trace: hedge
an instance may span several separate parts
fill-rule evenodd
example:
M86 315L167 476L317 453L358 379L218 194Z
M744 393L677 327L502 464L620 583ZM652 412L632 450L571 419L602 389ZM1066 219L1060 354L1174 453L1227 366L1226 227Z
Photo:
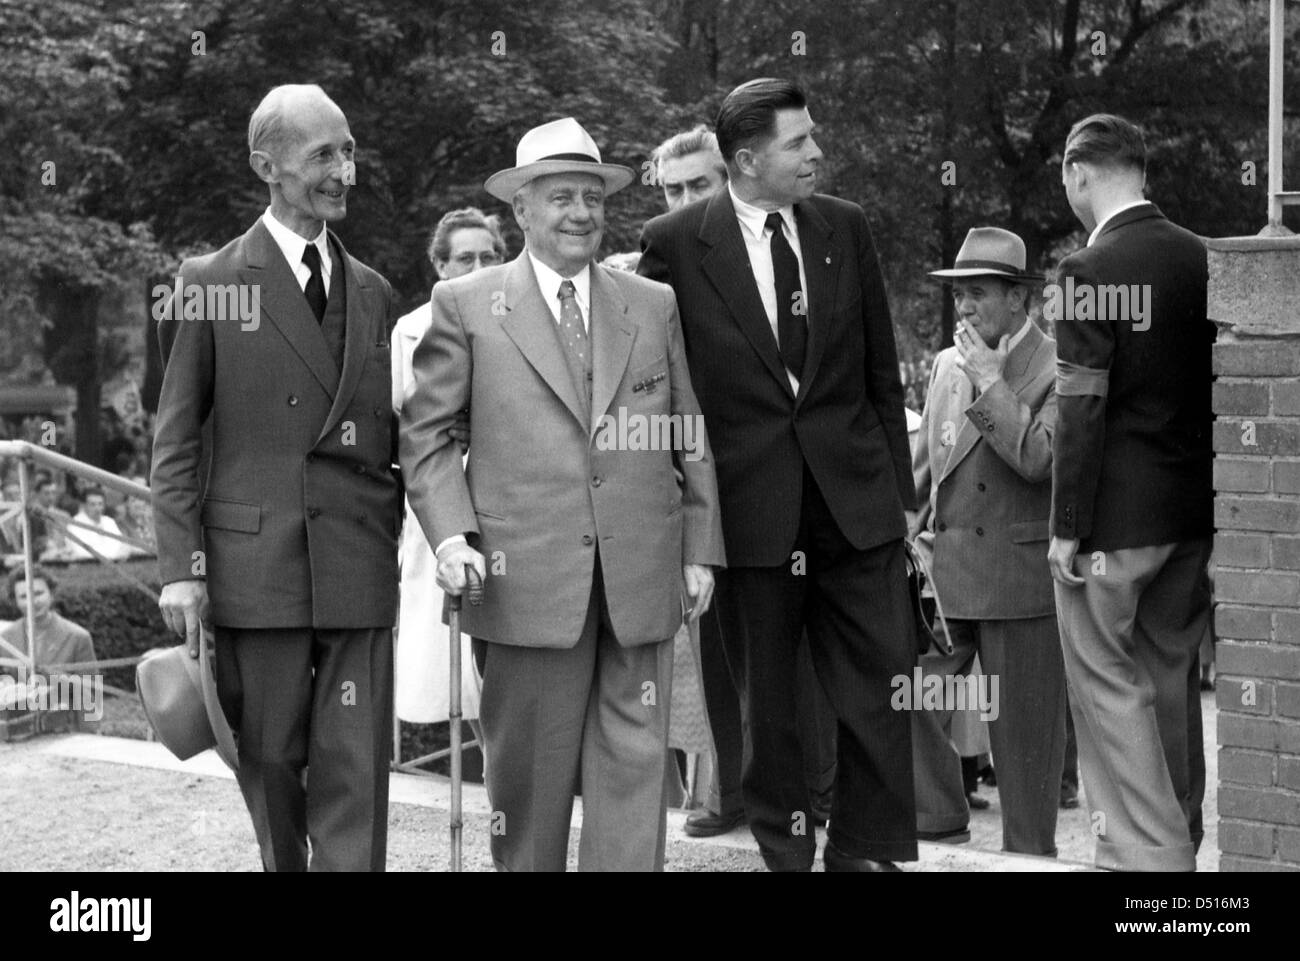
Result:
M61 564L41 564L56 581L55 609L65 617L84 627L91 633L97 656L103 660L140 655L152 648L174 646L180 639L165 627L155 600L100 563ZM413 724L401 722L403 759L408 760L447 747L449 738L447 724ZM139 559L116 564L157 591L162 588L156 559ZM105 670L105 683L134 691L134 669L128 667ZM476 749L463 755L466 780L479 781L482 777L481 754ZM21 615L9 596L0 598L0 620L19 620ZM426 768L444 774L448 772L448 762L444 760ZM463 735L467 741L473 735L466 725Z
M102 564L88 562L62 565L41 564L56 581L55 610L91 633L97 657L103 660L140 655L153 648L175 645L180 640L166 628L155 600ZM113 565L125 569L156 591L162 589L157 559L138 559ZM130 690L134 690L134 667L105 670L105 683ZM0 620L19 620L22 615L5 591L6 595L0 599Z

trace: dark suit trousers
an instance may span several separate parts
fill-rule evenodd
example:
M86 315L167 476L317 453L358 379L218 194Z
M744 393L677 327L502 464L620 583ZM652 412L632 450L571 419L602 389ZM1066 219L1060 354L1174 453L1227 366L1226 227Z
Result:
M718 797L716 805L710 800L710 809L716 814L728 815L743 810L742 781L743 753L743 734L738 693L725 655L715 608L711 607L700 619L701 665L705 701L715 753L714 782ZM826 795L834 787L837 720L813 669L806 636L800 643L796 656L797 718L805 765L805 778L810 792L817 796Z
M1096 864L1104 869L1146 871L1194 871L1195 855L1201 832L1201 800L1204 790L1204 761L1200 749L1200 700L1195 678L1199 646L1211 614L1211 599L1205 567L1212 547L1209 537L1164 545L1104 551L1099 559L1082 550L1074 568L1086 581L1079 587L1054 586L1085 797L1097 833Z
M715 767L713 775L718 795L716 814L728 815L743 809L742 787L743 737L739 699L723 646L715 605L701 616L699 623L702 684L707 715L715 751Z
M238 737L238 781L254 825L266 871L303 871L309 868L313 871L381 871L385 870L389 765L392 739L392 629L234 629L216 627L217 688L222 707Z
M985 691L994 696L990 704L989 733L1002 814L1004 851L1055 857L1055 838L1065 744L1065 679L1055 614L1035 618L990 621L948 620L952 655L929 652L919 660L925 675L967 677L978 652L985 679L998 678L996 693L987 679ZM969 811L959 755L951 741L952 710L919 709L913 704L912 725L919 830L943 832L967 828Z
M796 650L806 627L814 671L837 718L837 769L828 837L847 855L878 860L914 860L917 856L910 718L890 707L892 677L909 674L914 663L914 625L907 593L902 539L857 551L842 535L811 475L805 470L799 529L791 562L775 568L735 567L719 572L716 599L724 642L741 691L747 754L743 781L746 814L767 865L774 870L808 869L815 859L816 843L797 721Z
M488 759L486 785L492 811L489 842L496 868L508 871L565 871L575 788L581 782L583 815L578 861L579 871L662 871L666 836L665 775L673 653L673 639L630 647L620 646L614 634L598 573L584 626L576 646L566 649L532 648L474 640L474 652L483 677L480 717Z

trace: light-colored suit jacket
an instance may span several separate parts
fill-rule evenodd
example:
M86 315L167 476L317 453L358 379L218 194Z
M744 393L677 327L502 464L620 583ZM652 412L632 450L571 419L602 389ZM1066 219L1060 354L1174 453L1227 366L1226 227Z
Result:
M935 590L947 617L966 619L1015 619L1049 615L1055 612L1051 575L1047 563L1051 493L1052 436L1057 416L1055 342L1033 325L1009 355L1000 381L975 399L973 384L956 366L957 348L944 349L935 359L913 462L920 511L912 529L916 545L930 556Z
M607 603L617 640L626 647L672 638L681 622L681 567L686 563L720 566L725 563L713 462L687 366L675 299L671 288L635 275L591 265L590 321L593 368L591 418L585 420L555 325L525 251L512 262L435 285L432 298L433 322L412 358L415 386L402 410L400 454L409 500L431 545L463 532L486 557L489 572L482 607L465 607L461 622L466 633L497 643L563 649L577 644L589 606L598 549ZM603 422L606 417L629 424L669 415L690 419L695 452L628 449ZM449 430L459 410L470 409L471 444L466 468Z

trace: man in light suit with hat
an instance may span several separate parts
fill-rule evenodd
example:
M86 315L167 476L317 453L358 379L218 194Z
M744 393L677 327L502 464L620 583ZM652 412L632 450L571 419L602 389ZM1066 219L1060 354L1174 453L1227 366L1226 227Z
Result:
M931 276L950 281L958 318L953 345L936 356L913 462L920 510L913 528L914 544L930 558L934 588L946 618L952 654L928 653L920 659L923 675L960 678L966 688L977 653L984 676L980 705L987 717L1002 809L1004 851L1055 856L1055 832L1065 740L1065 682L1046 547L1051 499L1052 440L1057 411L1055 345L1026 315L1031 285L1043 279L1026 271L1026 248L1018 235L992 226L971 229L951 269L932 271ZM950 739L953 703L934 711L911 704L919 838L951 842L969 840L969 811L958 754Z
M688 373L674 295L665 285L596 265L606 197L632 182L631 169L602 162L595 142L572 117L534 127L519 141L516 165L487 179L486 191L511 205L526 240L525 250L512 262L434 286L432 324L413 355L415 388L402 411L401 460L413 509L436 552L438 584L455 596L466 587L468 566L486 579L483 604L463 610L463 628L472 635L483 678L480 718L491 764L487 773L493 860L500 870L565 870L574 790L581 784L583 816L579 870L661 870L665 838L664 773L674 637L686 608L696 618L710 605L714 568L725 563L713 461ZM465 468L452 430L461 409L469 408L472 443Z

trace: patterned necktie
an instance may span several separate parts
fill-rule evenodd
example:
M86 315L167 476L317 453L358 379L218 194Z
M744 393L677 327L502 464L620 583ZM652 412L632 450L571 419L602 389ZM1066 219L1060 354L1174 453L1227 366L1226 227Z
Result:
M561 304L560 320L561 332L566 345L585 367L587 344L587 336L580 309L576 297L576 288L572 281L567 279L562 281L558 294Z
M778 344L783 363L796 379L801 379L807 346L806 308L801 288L798 259L784 235L782 219L779 211L768 214L765 225L772 230L770 245L776 296Z
M570 369L583 406L584 413L589 411L591 400L591 374L592 366L589 354L589 340L576 297L576 289L571 280L562 280L558 294L561 303L560 320L560 334L570 357Z
M325 313L327 296L324 284L319 250L314 243L308 243L303 253L303 262L308 265L311 275L305 288L306 298L314 313L318 323L322 322Z

